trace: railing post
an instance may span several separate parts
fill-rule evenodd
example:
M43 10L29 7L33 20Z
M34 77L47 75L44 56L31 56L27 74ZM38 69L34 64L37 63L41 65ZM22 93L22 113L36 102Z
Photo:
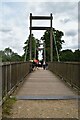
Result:
M0 63L0 106L2 103L2 63Z
M7 97L7 65L5 66L6 68L6 72L5 75L6 73L5 82L5 94Z
M12 87L11 84L11 73L12 75L11 68L11 62L10 65L10 91Z
M50 41L51 53L51 62L53 62L53 34L52 21L52 12L51 14L51 20L50 25L51 29L50 30Z

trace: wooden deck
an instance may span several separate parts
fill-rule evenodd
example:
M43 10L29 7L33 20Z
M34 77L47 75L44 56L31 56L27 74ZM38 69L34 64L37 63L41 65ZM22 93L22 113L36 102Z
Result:
M20 99L39 99L37 98L41 99L39 98L44 99L62 99L60 98L65 99L74 98L74 96L76 96L75 92L70 88L60 79L51 72L48 70L39 69L35 71L30 74L28 78L26 76L26 79L24 83L20 89L17 94L17 98Z

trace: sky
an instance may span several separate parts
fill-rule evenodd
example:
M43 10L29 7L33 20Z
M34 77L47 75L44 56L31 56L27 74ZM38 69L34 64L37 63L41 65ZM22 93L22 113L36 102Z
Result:
M12 50L20 55L21 55L25 52L23 51L24 43L27 39L29 35L30 31L29 30L30 21L29 17L31 12L33 16L41 16L39 15L46 16L50 16L50 13L52 13L53 17L53 27L57 30L59 30L63 32L64 33L64 37L61 38L66 42L62 45L62 50L67 49L72 49L73 51L77 49L78 49L79 45L78 38L78 1L74 2L74 0L70 1L71 0L64 2L64 0L60 2L57 0L56 2L48 0L40 0L40 2L36 2L37 0L34 2L23 0L24 1L18 0L14 1L10 0L3 0L0 5L0 12L1 10L0 19L0 26L1 24L0 31L0 50L4 50L6 47L10 47ZM49 27L50 25L50 21L45 20L39 21L36 20L32 22L33 27L34 26L45 26ZM32 31L32 32L36 38L40 39L43 36L44 32L45 31L39 31L35 30L37 31Z

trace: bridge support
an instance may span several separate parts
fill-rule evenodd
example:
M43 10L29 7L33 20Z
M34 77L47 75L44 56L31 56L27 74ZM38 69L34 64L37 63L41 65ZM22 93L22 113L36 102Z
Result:
M51 55L51 63L53 60L53 31L52 22L53 16L52 18L52 14L51 12L50 16L32 16L32 13L30 13L30 59L32 59L32 30L50 30L50 41ZM32 27L32 20L50 20L50 27Z
M32 23L32 13L30 13L30 37L29 35L30 43L30 61L32 58L32 29L31 31Z
M53 34L52 21L52 12L51 14L51 21L50 25L51 23L50 35L50 41L51 53L51 62L53 62Z

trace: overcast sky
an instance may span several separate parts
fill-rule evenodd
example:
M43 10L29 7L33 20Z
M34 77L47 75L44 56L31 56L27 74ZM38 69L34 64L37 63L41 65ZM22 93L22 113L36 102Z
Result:
M8 0L3 0L3 1L0 5L0 10L2 14L0 14L0 26L1 24L0 31L0 50L2 50L7 47L9 47L15 52L16 52L21 55L23 54L23 49L24 43L28 37L29 35L29 16L31 12L33 16L34 15L45 15L49 16L51 12L53 15L53 26L57 31L57 29L63 32L64 33L64 37L61 39L64 39L65 43L63 45L63 49L71 49L73 50L78 49L78 1L74 2L74 0L70 2L52 2L48 0L47 2L35 2L27 2L26 0L22 0L25 2L19 1L21 0L16 0L17 2L14 1L12 2ZM33 21L33 26L50 26L50 21ZM35 37L39 39L43 36L44 31L32 31ZM43 0L39 0L41 1Z

